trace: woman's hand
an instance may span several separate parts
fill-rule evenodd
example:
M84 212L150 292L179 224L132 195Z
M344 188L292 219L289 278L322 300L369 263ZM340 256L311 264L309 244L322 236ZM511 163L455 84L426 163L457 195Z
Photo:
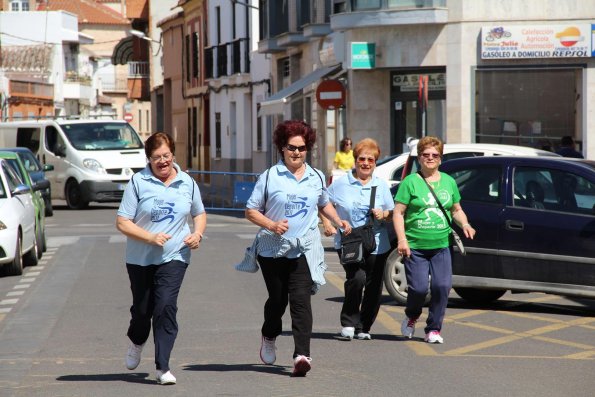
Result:
M381 221L385 219L389 215L385 215L385 210L384 210L380 208L373 208L371 212L372 212L373 216L376 220Z
M285 233L288 229L288 222L287 218L277 222L271 221L271 224L267 229L276 234L281 235Z
M189 235L184 239L184 243L191 249L195 249L199 248L200 243L202 239L202 235L199 233L193 233Z
M349 235L351 233L352 229L352 228L349 222L345 220L340 220L340 227L344 230L343 234L345 235Z
M472 240L474 237L476 233L476 231L471 225L467 223L462 226L462 229L466 237Z
M151 244L163 247L167 241L171 239L172 236L168 234L161 232L159 232L151 235L150 242Z
M326 237L329 237L334 235L337 233L337 229L332 225L332 223L325 218L323 216L323 232Z
M398 241L397 252L404 257L410 257L411 253L410 247L409 247L407 239L403 239Z

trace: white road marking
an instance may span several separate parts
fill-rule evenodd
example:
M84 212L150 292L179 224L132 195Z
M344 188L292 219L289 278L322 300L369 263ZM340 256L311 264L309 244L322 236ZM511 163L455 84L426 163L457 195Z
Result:
M6 299L0 300L0 305L10 305L14 304L18 302L18 298L15 298L11 299Z

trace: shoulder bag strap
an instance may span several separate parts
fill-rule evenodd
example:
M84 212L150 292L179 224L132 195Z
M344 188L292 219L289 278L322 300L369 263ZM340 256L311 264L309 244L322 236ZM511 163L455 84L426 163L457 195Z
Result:
M445 216L450 228L453 229L453 227L449 217L448 216L445 210L430 184L429 184L423 176L421 172L422 171L418 171L418 174L428 187L431 193L435 199L440 209L443 213Z
M373 186L371 187L370 204L369 209L368 220L367 222L368 224L373 222L372 209L374 208L375 202L375 195L377 186Z

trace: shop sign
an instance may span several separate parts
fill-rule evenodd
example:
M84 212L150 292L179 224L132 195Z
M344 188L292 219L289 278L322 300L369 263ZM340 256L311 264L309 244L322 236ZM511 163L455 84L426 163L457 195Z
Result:
M435 73L425 74L421 72L419 74L397 74L393 75L392 82L392 86L399 86L401 92L412 91L418 91L419 87L419 80L420 76L428 76L427 87L429 91L446 90L446 73Z
M375 68L375 43L361 42L351 42L351 69L370 69Z
M580 58L593 56L592 39L593 24L573 24L571 25L534 25L512 26L496 26L482 27L481 38L481 59L517 59L540 58Z

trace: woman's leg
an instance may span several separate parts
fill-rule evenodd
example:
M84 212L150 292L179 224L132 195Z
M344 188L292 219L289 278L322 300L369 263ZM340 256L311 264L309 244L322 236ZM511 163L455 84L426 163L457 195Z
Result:
M351 264L349 265L342 265L345 271L346 277L344 284L344 296L345 294L340 316L341 325L344 327L354 327L356 331L360 331L362 327L360 315L360 308L362 300L362 295L366 279L366 271L357 264Z
M428 290L429 274L430 261L426 256L423 251L411 249L411 257L405 259L405 269L408 288L408 292L405 313L408 318L413 319L417 319L421 314L422 310Z
M169 361L170 357L178 331L178 326L176 317L177 311L177 301L180 289L188 264L175 260L158 266L155 275L155 305L153 315L153 332L155 344L155 357L156 369L165 372L169 371Z
M380 308L380 300L382 295L384 270L388 254L388 252L378 255L370 255L366 260L366 277L365 286L361 308L361 320L362 326L361 331L365 333L369 332L376 318Z
M264 307L264 320L261 331L263 336L270 338L275 338L282 333L282 318L288 303L288 284L289 264L287 258L275 258L258 256L258 263L260 264L262 273L267 289L269 296Z
M154 277L156 266L143 266L128 264L126 265L129 278L133 301L130 309L131 317L127 334L132 343L136 345L143 345L148 338L151 328L151 319L153 314L154 298L153 289Z
M290 310L292 321L292 330L295 347L293 357L300 355L310 357L310 343L312 332L313 320L311 304L311 294L313 282L306 258L303 255L296 259L291 259L288 286Z
M441 329L448 301L448 297L452 286L452 265L450 248L445 248L437 251L431 258L430 265L431 284L430 282L431 297L425 331L427 333L434 330L439 332Z

